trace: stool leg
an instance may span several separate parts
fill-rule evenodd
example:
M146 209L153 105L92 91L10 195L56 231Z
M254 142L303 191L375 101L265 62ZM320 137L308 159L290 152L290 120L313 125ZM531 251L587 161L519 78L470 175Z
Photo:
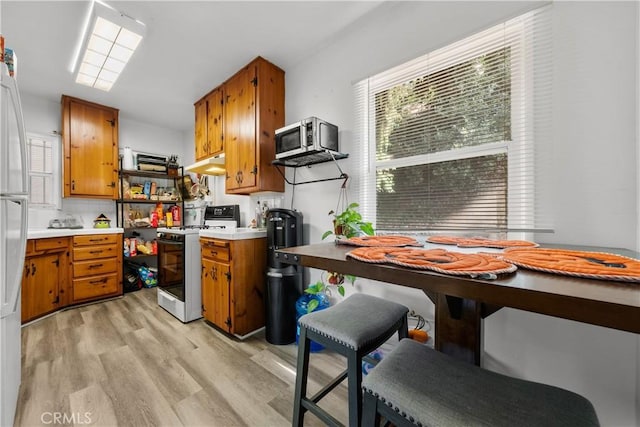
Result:
M363 400L362 427L372 427L380 425L380 415L377 410L378 400L374 395L368 392L363 392Z
M356 351L350 351L347 357L348 381L348 393L349 415L349 427L359 427L362 416L362 390L361 386L362 382L362 356Z
M408 338L408 319L406 315L403 318L402 324L398 330L398 337L400 341L404 338Z
M302 407L302 399L306 398L307 386L307 381L309 365L310 341L307 337L306 328L301 327L298 348L297 364L296 383L294 401L294 409L292 422L292 426L297 427L301 427L303 424L304 414L307 410Z

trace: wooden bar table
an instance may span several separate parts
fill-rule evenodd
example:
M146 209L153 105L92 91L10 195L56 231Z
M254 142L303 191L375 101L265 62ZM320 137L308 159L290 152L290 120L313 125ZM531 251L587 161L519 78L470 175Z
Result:
M304 246L283 248L276 251L276 257L282 262L352 275L360 277L420 289L424 292L435 305L435 349L479 366L482 348L482 320L504 306L634 333L640 333L640 284L605 280L586 279L532 271L520 267L515 273L499 276L495 281L448 275L390 265L366 263L347 258L346 254L355 247L331 243L322 243ZM543 245L547 247L555 247L613 253L639 259L640 253L619 249L552 245ZM456 246L448 246L447 250L456 251ZM427 244L426 248L445 247Z

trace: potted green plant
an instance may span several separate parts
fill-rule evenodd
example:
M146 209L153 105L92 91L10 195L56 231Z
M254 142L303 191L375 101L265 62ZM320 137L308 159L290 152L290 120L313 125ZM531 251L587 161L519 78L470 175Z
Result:
M335 229L326 231L322 236L322 241L332 234L339 238L343 237L348 238L363 235L374 235L375 231L371 222L364 221L358 210L359 204L354 202L347 205L341 213L337 214L332 210L329 213L329 215L334 215L333 224ZM353 285L355 281L356 277L351 275L344 275L340 273L326 271L327 276L326 279L329 284L336 286L338 292L341 296L345 295L344 285L345 278Z
M322 240L331 235L340 236L347 238L358 236L363 234L368 235L374 235L375 231L371 222L364 221L357 209L360 205L357 203L350 203L341 213L337 214L332 210L329 213L329 215L334 215L333 223L335 229L326 231L322 236Z

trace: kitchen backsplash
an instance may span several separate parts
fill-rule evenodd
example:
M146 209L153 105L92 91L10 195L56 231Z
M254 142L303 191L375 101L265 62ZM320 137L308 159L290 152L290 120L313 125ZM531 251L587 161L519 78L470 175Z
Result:
M116 227L117 221L114 201L109 200L75 199L67 198L62 200L62 209L44 209L30 208L28 223L29 229L36 229L47 228L50 220L57 218L62 220L68 214L81 219L83 224L84 228L93 228L93 220L101 214L103 214L111 220L111 227Z

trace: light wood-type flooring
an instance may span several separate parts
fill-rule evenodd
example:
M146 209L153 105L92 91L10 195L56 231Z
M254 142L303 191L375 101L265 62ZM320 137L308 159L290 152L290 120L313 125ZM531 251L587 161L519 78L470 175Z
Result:
M296 345L277 346L267 343L262 332L241 341L223 334L202 320L183 324L156 304L156 289L143 289L113 300L63 311L23 327L22 381L15 426L68 425L122 426L291 426L297 349ZM310 393L314 392L345 368L342 356L325 351L311 354ZM321 402L323 407L343 422L347 422L347 401L346 386L342 385ZM306 414L305 425L322 425L312 414Z

